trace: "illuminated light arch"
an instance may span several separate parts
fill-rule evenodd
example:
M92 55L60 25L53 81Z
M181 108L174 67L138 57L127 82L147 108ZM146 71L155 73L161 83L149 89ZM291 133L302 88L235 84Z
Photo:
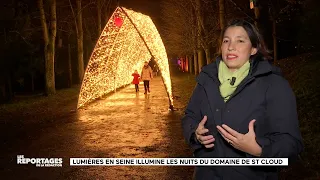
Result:
M170 109L173 109L173 103L171 83L168 60L164 45L156 27L149 16L118 6L107 23L99 38L88 63L84 76L78 100L77 109L93 101L98 98L132 82L132 78L131 74L136 70L140 72L145 61L153 57L161 72L162 79L166 89L169 100Z

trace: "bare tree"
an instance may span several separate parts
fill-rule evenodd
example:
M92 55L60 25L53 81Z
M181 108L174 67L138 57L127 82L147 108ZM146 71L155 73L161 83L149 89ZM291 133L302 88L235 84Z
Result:
M41 23L43 31L44 46L45 60L45 72L46 90L46 94L48 95L55 94L55 74L54 70L55 52L56 28L57 21L56 16L56 0L50 0L49 3L50 8L50 12L49 25L49 30L48 28L45 10L43 2L43 0L38 0L38 6L40 11Z
M194 29L194 25L191 19L193 17L190 13L191 7L188 3L182 0L169 0L163 2L162 6L164 11L163 12L163 20L165 23L164 30L164 34L166 43L169 48L167 49L169 54L181 55L184 54L192 53L194 43L191 38L193 34L192 33L192 29Z
M222 30L225 26L225 0L219 0L219 15L220 29Z
M198 51L199 71L201 70L200 69L203 65L211 63L212 59L211 58L211 49L209 49L213 46L215 47L217 43L219 35L219 32L220 28L218 19L216 14L214 13L218 10L218 5L217 1L196 0L195 7L197 21L198 39Z
M84 73L84 68L83 51L83 33L82 16L82 10L81 1L83 0L78 0L76 1L77 7L77 38L78 56L78 64L79 82L81 83Z
M268 3L269 14L269 18L272 22L272 29L273 49L273 62L276 63L278 59L278 55L277 38L277 23L283 21L285 20L283 19L290 19L292 15L293 14L298 11L295 6L299 4L302 4L302 2L298 0L286 0L286 3L282 3L285 4L281 6L278 1L274 1L270 0Z
M197 37L198 68L200 72L203 65L211 63L212 61L211 55L212 47L216 47L219 35L219 21L215 12L217 12L218 7L218 3L216 0L212 1L200 0L189 0L193 6L195 12Z
M97 2L96 1L97 9L97 19L98 23L97 21L98 29L98 36L101 32L102 25L101 24L102 14L101 10L102 12L102 0L96 0Z
M211 54L212 46L215 46L217 39L217 30L219 29L217 17L217 14L214 13L217 12L218 5L206 0L174 0L166 0L163 4L163 20L165 23L165 37L167 46L169 46L169 53L177 54L181 56L187 55L189 60L192 59L191 56L193 56L193 64L190 60L189 67L194 67L194 73L197 74L203 65L207 64L211 62Z
M84 75L84 69L83 50L83 34L82 15L82 6L81 4L82 0L76 0L76 8L77 12L75 15L71 1L69 0L69 2L74 18L75 22L75 26L77 37L77 56L78 62L77 60L78 66L78 77L80 84Z

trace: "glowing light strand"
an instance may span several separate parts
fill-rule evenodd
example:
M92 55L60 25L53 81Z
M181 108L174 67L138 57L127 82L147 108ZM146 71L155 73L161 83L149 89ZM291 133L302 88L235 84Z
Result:
M166 88L169 100L169 105L173 105L171 82L167 55L161 38L155 26L150 17L119 6L114 12L104 28L90 58L83 80L78 100L78 104L77 107L79 108L91 102L100 97L113 91L118 88L131 83L132 79L131 73L135 70L141 71L144 61L149 60L153 55L161 73L163 82ZM119 17L123 21L119 25Z

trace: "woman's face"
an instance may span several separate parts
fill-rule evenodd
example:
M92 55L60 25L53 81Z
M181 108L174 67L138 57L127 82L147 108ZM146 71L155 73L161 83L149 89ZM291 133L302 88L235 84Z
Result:
M247 33L243 27L239 26L234 26L227 28L227 29L224 34L221 47L222 57L223 61L224 61L231 71L237 70L249 60L250 56L256 54L257 50L256 48L253 48L251 42Z

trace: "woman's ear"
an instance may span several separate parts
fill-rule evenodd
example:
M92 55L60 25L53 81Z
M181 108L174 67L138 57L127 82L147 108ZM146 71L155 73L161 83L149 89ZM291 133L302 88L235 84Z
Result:
M257 48L252 48L251 51L251 55L255 55L257 52Z

